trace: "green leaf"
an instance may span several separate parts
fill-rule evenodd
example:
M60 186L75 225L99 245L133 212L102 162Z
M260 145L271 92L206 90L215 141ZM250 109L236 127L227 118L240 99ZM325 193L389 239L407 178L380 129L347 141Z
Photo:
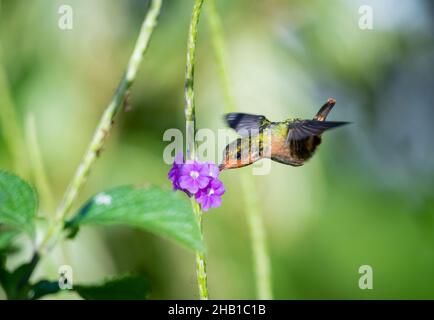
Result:
M0 171L0 223L3 223L12 226L33 236L34 232L34 220L37 208L38 201L37 200L37 196L31 186L17 176L4 171Z
M12 240L20 233L16 230L10 229L12 230L2 230L0 227L0 251L6 251L10 248Z
M30 288L29 280L36 266L39 261L39 255L35 254L29 262L23 264L14 270L15 271L10 272L4 268L0 268L0 282L5 291L8 298L11 299L27 299Z
M191 249L204 251L204 246L196 218L193 212L189 201L184 195L168 190L163 190L154 186L142 187L126 186L122 186L100 193L88 201L72 220L66 223L65 227L70 229L71 232L81 225L127 225L145 229L156 234L175 240L179 243Z
M6 268L6 262L8 256L19 251L18 247L13 244L13 239L21 233L17 230L8 228L4 225L0 225L0 284L4 284L2 281L6 275L9 274Z
M150 286L148 280L144 277L140 275L132 275L129 274L118 277L107 279L100 284L82 285L74 285L72 289L66 291L76 291L83 299L90 300L142 300L147 298L150 293ZM31 295L31 299L38 299L46 295L54 294L61 291L58 281L41 280L33 285L30 290Z
M77 292L81 297L87 300L142 300L147 298L150 292L150 285L145 277L138 275L127 275L120 277L107 280L101 284L97 285L77 285L72 289Z
M42 280L33 285L30 291L30 299L35 300L47 295L58 293L61 289L60 289L58 281L54 281Z

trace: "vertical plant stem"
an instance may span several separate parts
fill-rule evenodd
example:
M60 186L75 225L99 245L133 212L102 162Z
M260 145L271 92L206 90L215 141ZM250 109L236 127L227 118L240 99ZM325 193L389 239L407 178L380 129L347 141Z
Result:
M230 83L228 75L226 69L224 47L225 49L224 39L222 30L221 21L217 11L216 4L214 0L208 0L207 5L207 19L209 27L211 31L211 37L212 45L214 53L214 57L216 61L217 70L221 87L223 91L225 102L225 108L226 112L236 112L237 108L236 103L230 88Z
M129 89L134 81L145 52L148 47L151 36L156 25L162 4L162 0L152 0L151 4L143 23L137 40L126 70L111 101L106 108L98 125L91 142L88 147L82 160L62 200L60 205L56 211L55 222L51 228L47 231L47 235L40 246L45 247L52 237L56 236L63 226L63 222L67 217L72 205L87 179L91 168L101 152L107 137L112 127L114 119L117 113L122 106Z
M147 48L160 11L162 0L152 0L150 8L142 25L141 30L134 49L129 61L125 74L121 80L115 93L111 101L104 112L91 142L63 198L62 202L57 211L56 215L59 220L63 220L66 216L73 202L86 181L93 163L95 162L104 145L106 139L112 127L114 119L122 104L130 87L134 81L144 54Z
M256 294L258 299L265 300L269 300L273 299L272 291L271 278L270 258L267 250L265 229L261 212L259 209L259 204L255 182L252 176L247 172L243 172L241 179L242 191L245 203L245 209L246 217L248 222L251 241L251 246L253 255L256 285Z
M26 144L28 149L31 171L37 191L40 194L41 202L45 207L46 211L51 213L55 207L53 194L50 185L48 181L47 175L40 150L40 148L37 137L37 132L35 123L35 119L33 114L29 114L26 118L26 124L25 129L26 137Z
M199 296L201 300L207 300L209 296L208 293L207 279L206 264L206 258L204 253L197 251L196 254L196 269L198 286L199 292ZM202 224L203 226L202 216L202 212L198 203L192 198L192 206L198 221L200 231L203 235Z
M11 95L6 73L2 65L0 63L0 126L7 147L13 158L14 168L20 175L26 177L28 172L25 150L25 145L23 136L14 104Z
M187 49L187 58L185 78L185 100L186 136L186 158L189 160L195 160L195 128L196 130L195 121L194 76L195 60L199 18L200 16L203 0L195 0L188 36ZM206 267L206 258L204 253L200 252L196 252L196 269L200 300L207 300L208 298L207 278ZM192 199L192 208L196 215L198 224L202 234L202 217L203 213L201 210L199 205L193 197Z
M252 176L244 171L241 176L241 187L245 203L245 211L248 224L254 261L254 265L256 285L256 294L258 299L268 300L272 299L271 270L270 265L270 260L266 244L265 228L263 223L254 180ZM228 75L226 71L224 53L224 39L219 16L216 7L215 0L208 0L208 19L211 35L214 53L218 70L219 78L225 99L226 112L237 112L237 107L230 88Z

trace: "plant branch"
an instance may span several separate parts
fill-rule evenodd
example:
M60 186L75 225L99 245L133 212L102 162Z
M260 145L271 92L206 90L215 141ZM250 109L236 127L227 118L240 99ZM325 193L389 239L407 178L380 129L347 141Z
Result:
M271 265L266 243L266 233L260 209L255 182L252 175L247 172L243 172L240 180L242 187L242 191L245 203L245 212L248 223L251 242L251 247L253 255L256 284L256 295L259 300L273 300L271 277Z
M124 76L121 80L115 93L111 101L104 112L93 138L70 184L56 213L56 217L60 220L64 220L73 202L86 181L92 166L102 149L106 139L112 127L114 118L122 105L127 93L135 78L144 54L147 48L160 11L162 0L153 0L150 8L142 25L140 33L133 52L131 56Z
M196 254L196 269L198 286L199 292L199 296L201 300L208 300L209 296L208 291L207 280L206 261L206 257L204 253L197 251ZM203 226L202 215L203 213L198 203L192 198L192 204L193 210L198 220L199 228L203 236Z
M26 119L25 133L26 135L26 145L27 145L30 162L31 171L34 181L37 190L40 195L41 199L46 211L51 213L55 207L54 198L47 175L45 167L43 161L37 136L37 132L35 123L35 119L33 114L29 114Z
M216 61L217 70L221 87L223 91L225 102L225 106L226 112L236 112L237 108L236 103L230 88L230 83L228 75L225 64L225 49L224 38L222 30L221 22L216 6L215 0L209 0L207 3L208 22L209 28L211 31L211 37L212 45L214 53L214 57Z
M0 124L6 145L12 155L15 169L19 174L25 177L27 176L28 172L25 150L25 144L22 132L11 95L6 73L2 65L0 63Z
M152 0L151 4L143 23L137 40L126 70L111 101L105 110L92 139L78 168L62 200L60 205L56 211L55 222L53 227L47 231L47 235L41 246L46 246L51 237L55 236L63 226L63 222L66 218L77 196L87 180L91 168L98 157L104 145L106 139L112 127L115 116L123 104L129 89L134 81L145 52L147 50L151 36L156 25L162 4L162 0Z
M253 177L246 172L242 172L241 179L241 187L245 203L245 211L248 223L252 249L254 260L256 284L256 294L258 299L263 299L268 300L272 299L271 272L269 255L267 249L265 235L265 229L259 206L257 194ZM211 35L214 53L218 70L219 78L226 102L225 105L226 112L237 112L236 104L230 89L229 80L225 65L224 48L224 40L220 18L217 11L215 0L208 0L208 19Z
M185 100L186 136L186 158L189 160L195 160L195 132L196 128L195 123L195 110L194 87L194 73L196 50L196 46L198 30L198 26L203 0L195 0L188 36L187 49L187 59L185 77ZM207 276L206 271L206 258L204 253L200 252L196 252L196 269L199 292L200 300L208 300ZM196 215L198 224L202 234L202 217L203 213L200 208L199 204L192 197L192 208Z

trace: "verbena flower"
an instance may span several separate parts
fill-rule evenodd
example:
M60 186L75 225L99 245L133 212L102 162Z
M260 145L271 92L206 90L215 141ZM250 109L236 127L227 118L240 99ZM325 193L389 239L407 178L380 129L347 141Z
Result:
M196 200L201 206L202 210L207 211L211 208L215 208L221 206L221 196L225 193L225 189L223 183L217 179L212 179L206 188L202 189L197 193L195 194Z
M218 178L220 171L217 165L209 162L203 163L196 161L188 161L185 163L181 152L176 157L173 165L168 174L168 177L172 184L174 190L180 190L186 193L190 197L194 195L197 201L201 206L204 211L217 207L221 205L221 197L225 191L223 184Z
M184 164L183 154L182 153L178 153L175 157L175 159L173 165L168 174L168 179L172 182L173 190L180 190L179 181L180 172L183 164Z
M181 170L181 174L179 178L179 185L181 188L186 190L192 194L196 194L199 190L205 188L208 184L210 180L208 175L209 171L207 165L194 161L193 162L189 162L183 165Z
M219 168L216 164L210 163L209 162L205 164L207 167L208 172L208 176L212 178L218 178L220 172Z

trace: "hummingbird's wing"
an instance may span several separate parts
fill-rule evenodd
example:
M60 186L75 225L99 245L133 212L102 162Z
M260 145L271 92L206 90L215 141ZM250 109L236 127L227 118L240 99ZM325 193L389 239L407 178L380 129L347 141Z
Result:
M300 121L290 122L288 125L288 132L286 140L287 144L291 141L296 141L305 139L311 136L316 136L321 135L324 131L347 124L349 122L326 121L310 120L302 120Z
M262 129L267 125L270 124L270 121L266 119L266 117L262 115L257 115L242 113L229 113L224 115L224 118L229 127L233 129L242 136L248 136L252 130L258 132Z

